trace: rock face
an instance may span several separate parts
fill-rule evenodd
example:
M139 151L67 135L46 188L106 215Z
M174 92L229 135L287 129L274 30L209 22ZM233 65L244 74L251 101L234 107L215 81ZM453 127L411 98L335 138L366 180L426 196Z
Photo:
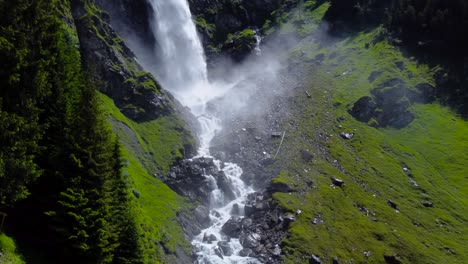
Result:
M152 33L151 26L151 18L153 15L153 11L147 0L115 0L111 1L103 0L95 0L96 4L110 15L110 22L112 26L117 32L121 36L125 38L138 38L140 43L149 47L154 47L156 41Z
M231 55L236 60L242 59L246 52L250 52L253 48L250 41L246 43L244 42L238 42L232 43L228 40L230 35L236 35L243 31L248 29L261 28L267 20L272 19L272 12L287 4L292 1L276 0L241 0L237 1L227 0L189 0L190 9L195 18L198 30L201 34L203 43L209 59L217 55L221 49L227 54Z
M99 90L111 97L124 114L130 118L137 121L143 121L153 119L170 114L174 112L174 108L169 97L162 92L158 83L151 74L145 73L134 59L135 55L127 46L110 25L110 20L109 15L101 11L96 11L92 13L88 13L81 1L73 1L72 11L80 41L80 46L83 62L96 79Z

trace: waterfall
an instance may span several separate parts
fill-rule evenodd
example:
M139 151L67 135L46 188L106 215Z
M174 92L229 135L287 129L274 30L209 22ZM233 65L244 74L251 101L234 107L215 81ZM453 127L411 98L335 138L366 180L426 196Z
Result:
M203 48L200 41L186 0L148 0L154 9L153 30L157 41L158 67L155 71L158 78L165 88L172 92L181 103L188 106L201 124L200 145L198 156L210 156L209 147L210 142L221 128L221 121L207 109L207 103L212 100L225 94L232 86L228 84L214 84L209 82L207 75L207 66ZM211 199L210 203L212 226L202 231L192 242L198 256L198 263L259 263L256 259L238 256L242 248L239 239L230 239L222 234L221 228L231 217L232 207L236 204L241 210L248 193L254 192L241 181L242 170L237 164L215 161L216 166L223 171L230 182L231 187L236 199L226 204L222 190L216 188L211 194ZM232 254L220 251L219 241L223 241L223 248L227 246L232 250ZM210 242L203 239L205 235L212 235L216 237L217 241ZM213 175L206 175L208 180L213 179Z

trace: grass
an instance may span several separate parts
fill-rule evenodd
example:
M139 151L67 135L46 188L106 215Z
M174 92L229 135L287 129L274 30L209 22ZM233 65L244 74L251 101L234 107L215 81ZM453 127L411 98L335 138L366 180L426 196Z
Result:
M113 100L104 94L99 93L103 108L113 126L114 132L117 133L127 149L134 155L146 170L152 174L157 174L162 176L167 174L171 165L176 160L184 157L184 144L193 144L193 140L181 119L173 114L149 121L139 123L127 118L120 111L114 104Z
M0 263L5 264L24 264L25 262L23 261L21 256L17 253L16 249L16 245L13 239L9 237L3 233L0 233Z
M133 204L134 215L139 226L140 239L139 243L142 247L144 259L143 263L172 263L177 252L182 251L189 255L191 251L191 245L185 238L183 229L178 223L177 213L190 207L189 201L173 192L170 188L152 174L161 176L166 175L171 164L177 159L183 157L183 149L184 141L190 140L189 136L182 128L181 120L173 116L167 116L148 122L138 123L128 119L122 114L109 97L99 93L102 107L111 123L114 131L119 137L123 145L124 173L129 176L132 191L140 195L134 195Z
M433 83L432 75L435 70L406 57L397 49L378 37L382 34L383 28L370 29L342 39L330 39L326 42L317 41L323 37L316 26L296 29L297 35L306 36L300 44L291 51L291 59L303 62L309 74L304 88L312 95L312 100L299 93L295 98L292 107L298 129L289 129L284 143L286 147L279 158L287 165L275 181L288 183L299 192L290 194L276 193L273 198L287 211L294 213L299 208L302 212L290 228L290 235L282 244L285 255L284 263L307 263L312 253L318 256L326 263L331 263L334 257L345 263L385 263L384 255L395 255L403 263L466 263L468 253L465 247L468 242L468 194L467 174L468 151L468 123L449 109L436 103L411 105L411 110L416 116L414 121L402 129L386 128L374 128L356 120L347 112L356 100L367 95L380 82L399 77L411 86L422 82ZM327 2L303 18L310 19L322 16L327 7ZM299 151L304 149L314 152L314 160L308 163L301 160ZM342 178L346 185L341 189L331 185L330 177ZM344 140L338 136L341 131L356 132L353 140ZM325 58L320 67L308 62L321 53ZM371 84L367 77L374 71L382 71L381 75ZM397 211L388 205L387 200L397 203ZM323 224L313 224L313 218L323 219ZM404 62L404 71L398 68L395 62ZM347 119L340 123L335 119L342 115ZM434 207L425 207L423 203L431 202ZM403 171L403 167L408 167L410 176ZM313 187L306 185L311 179ZM285 27L288 33L292 27Z

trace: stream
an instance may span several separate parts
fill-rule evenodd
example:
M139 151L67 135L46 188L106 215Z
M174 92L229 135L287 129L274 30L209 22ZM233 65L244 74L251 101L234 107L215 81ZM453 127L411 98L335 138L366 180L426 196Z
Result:
M208 107L208 103L215 99L220 98L236 85L235 83L210 82L208 78L206 58L192 18L187 0L149 0L155 12L152 28L158 42L157 47L159 57L157 62L159 71L158 78L166 89L170 91L183 105L188 107L200 123L199 146L197 157L207 157L212 158L210 154L210 143L218 131L222 130L221 121ZM235 196L234 200L230 201L226 200L223 191L216 186L216 181L212 175L203 174L210 181L214 188L210 195L210 211L211 225L193 239L192 244L197 256L198 263L214 264L219 263L261 263L254 258L240 256L243 248L238 239L230 238L224 235L221 230L223 225L234 215L242 217L246 196L254 191L245 184L241 178L243 171L238 165L214 159L215 166L224 172L230 183L231 189ZM262 53L258 45L256 49L257 54Z

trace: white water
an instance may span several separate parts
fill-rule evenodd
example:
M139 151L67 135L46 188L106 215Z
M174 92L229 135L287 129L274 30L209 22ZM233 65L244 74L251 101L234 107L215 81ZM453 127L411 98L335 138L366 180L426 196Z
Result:
M206 62L203 49L197 34L196 28L192 20L187 0L149 0L155 12L153 28L158 44L159 64L160 69L156 69L159 79L165 88L171 91L181 103L190 108L192 112L198 119L201 125L199 156L210 156L209 147L212 139L221 128L221 121L207 110L207 103L212 99L223 96L233 85L208 82ZM256 259L237 256L242 247L237 239L231 239L229 243L234 252L233 256L225 256L221 257L216 254L217 242L227 240L221 232L221 228L226 221L230 219L232 206L237 203L242 211L247 194L253 191L245 185L241 178L242 170L238 165L231 163L223 163L219 161L215 161L218 168L223 170L231 183L232 189L236 196L234 201L224 204L224 196L221 190L217 188L211 193L211 205L212 213L210 217L213 225L203 231L192 242L197 252L199 263L239 263L259 263ZM204 234L216 236L217 240L210 244L202 242ZM212 175L205 176L216 184ZM219 212L217 217L214 210Z

